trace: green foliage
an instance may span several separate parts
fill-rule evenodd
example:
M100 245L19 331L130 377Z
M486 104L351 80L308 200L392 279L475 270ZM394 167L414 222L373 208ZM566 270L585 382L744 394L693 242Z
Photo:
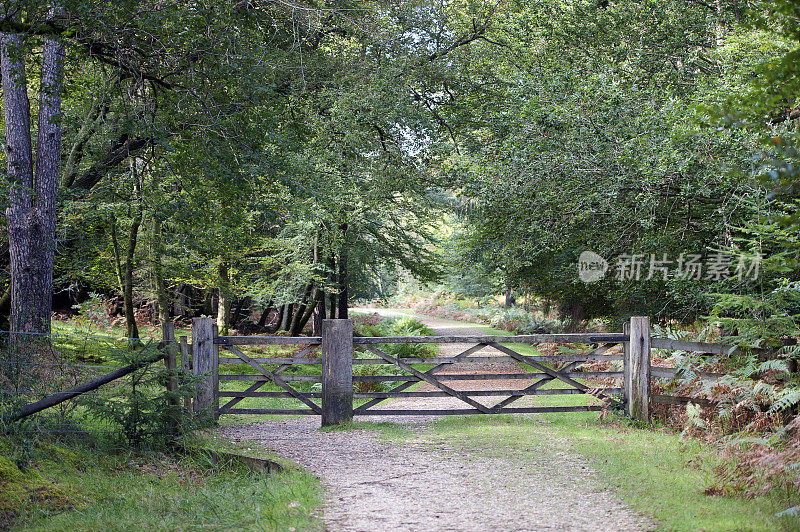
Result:
M107 424L112 429L111 438L118 438L117 444L124 448L162 450L177 445L184 445L194 431L209 425L212 421L209 416L202 414L190 415L182 409L183 398L194 396L194 388L198 378L180 371L158 370L152 362L162 354L153 346L145 345L141 349L121 350L110 354L123 364L145 363L142 368L132 373L119 386L114 386L108 394L101 396L84 396L79 398L79 404L86 408L87 417ZM171 378L177 380L177 390L166 391L166 383Z
M433 331L416 319L409 317L404 317L395 319L387 319L383 329L384 333L377 336L433 336ZM394 343L392 344L378 344L377 347L391 356L398 358L424 358L436 356L436 348L430 344L410 343Z
M422 313L448 319L489 324L494 328L520 334L530 334L558 332L564 329L565 323L557 319L549 319L542 310L528 310L524 307L500 307L495 298L483 298L479 299L463 297L458 291L454 293L442 289L430 292L426 295L423 291L407 291L401 294L395 300L404 306L408 305ZM535 308L534 304L529 308Z
M384 336L429 336L434 335L432 330L417 320L411 317L393 318L381 318L377 314L369 315L358 314L354 316L356 335L377 337ZM377 344L376 347L393 357L400 358L426 358L436 356L438 350L430 344L404 343L402 344ZM358 364L353 367L353 376L398 375L404 374L403 370L391 364ZM396 383L388 382L354 382L354 390L358 393L385 391L394 387ZM354 353L355 358L374 357L371 352L365 350Z

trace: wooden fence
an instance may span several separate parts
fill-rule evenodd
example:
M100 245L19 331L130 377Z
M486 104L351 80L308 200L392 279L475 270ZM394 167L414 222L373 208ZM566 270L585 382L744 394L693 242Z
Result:
M179 353L182 371L194 373L198 377L194 401L186 400L183 408L210 412L216 417L223 414L297 414L320 415L323 426L349 421L355 415L434 415L561 412L601 410L605 405L529 406L508 406L524 397L536 395L591 394L621 408L633 419L648 422L652 404L684 404L690 402L711 406L711 401L697 398L651 394L651 379L675 379L677 369L651 366L651 349L714 354L733 354L738 348L729 345L650 337L651 329L648 317L633 317L620 333L544 334L509 336L354 337L351 320L324 320L321 337L219 336L211 318L193 319L191 343L183 336L176 339L171 322L164 327L161 358L169 370L177 370ZM75 388L27 405L14 418L22 418L84 393L136 370L156 359L142 361ZM475 344L454 356L425 358L402 358L388 354L379 344ZM461 408L420 409L375 407L391 398L451 397L464 404ZM544 344L592 345L592 349L584 353L530 356L502 344ZM512 361L521 369L514 373L477 373L443 374L443 370L461 363ZM534 380L523 389L455 390L443 381L482 381L515 379ZM238 346L286 345L303 346L300 352L289 357L251 357ZM236 408L243 399L256 397L292 398L303 404L304 408ZM390 365L402 372L395 375L354 375L353 367L366 364ZM623 371L577 371L578 367L590 362L622 360ZM354 393L353 382L397 382L391 390ZM220 374L220 364L248 364L256 374ZM321 375L285 375L286 370L295 365L321 366ZM591 388L579 380L594 378L618 379L621 385ZM247 389L238 391L220 390L220 381L252 381ZM321 382L321 391L297 391L292 382ZM473 397L505 397L498 403L489 407L477 401ZM701 379L718 379L724 374L693 372ZM500 353L493 356L471 356L486 347ZM378 358L353 357L357 346ZM427 383L432 389L406 391L418 383ZM258 391L267 383L274 383L280 391ZM567 386L560 388L543 387L554 380ZM309 353L319 345L322 357L315 358ZM414 368L418 364L434 365L424 372ZM170 378L166 389L175 389L177 381ZM565 364L558 369L551 368L553 362ZM220 408L220 398L229 399ZM612 352L618 346L622 347L621 353Z
M321 337L218 336L211 318L200 318L193 321L192 345L194 373L207 377L199 383L194 408L211 410L216 416L224 414L266 414L321 415L323 426L344 422L356 415L430 415L559 412L601 410L604 405L540 406L516 407L509 405L528 395L559 395L588 393L624 408L634 419L649 419L650 395L650 330L648 318L633 318L624 333L547 334L507 336L354 337L350 320L324 320ZM475 344L455 356L412 359L392 356L377 345L394 343L433 344ZM374 408L384 401L403 397L452 397L464 404L464 408L421 409ZM590 344L595 348L581 354L528 356L502 344L521 344L534 345L543 343L583 345ZM514 373L492 373L438 374L445 368L464 363L495 362L501 360L515 361L524 370ZM515 379L534 380L523 389L460 391L447 385L444 381L465 380L510 380ZM236 408L241 401L251 397L276 397L295 398L304 408ZM305 346L300 352L290 357L259 357L248 355L239 346L288 345ZM352 367L365 364L382 364L394 366L404 373L398 375L354 375ZM583 364L589 362L623 360L623 371L575 371ZM395 387L387 391L353 393L353 382L397 382ZM284 375L285 370L294 365L321 365L321 375ZM591 388L579 380L586 378L609 378L622 380L618 387ZM249 364L256 374L220 374L219 365L232 364ZM300 392L291 383L299 381L321 382L320 392ZM253 384L240 391L220 390L219 384L228 381L247 381ZM496 405L486 406L472 397L506 397ZM485 347L498 351L498 355L489 357L469 356ZM378 358L353 357L357 345ZM420 382L428 383L433 390L405 391ZM274 383L281 391L258 391L267 383ZM316 346L321 346L321 358L310 357L308 353ZM412 365L425 363L435 365L423 373ZM567 387L545 389L544 385L556 380ZM561 362L565 365L557 370L551 367L551 362ZM615 347L622 345L622 353L608 353ZM354 408L354 401L367 400ZM228 399L221 407L220 398Z

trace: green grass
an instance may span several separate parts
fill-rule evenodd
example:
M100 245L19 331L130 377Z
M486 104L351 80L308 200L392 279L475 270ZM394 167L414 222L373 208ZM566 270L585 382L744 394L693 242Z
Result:
M15 529L28 530L270 530L319 530L323 528L319 518L321 488L316 478L295 468L284 473L271 475L249 471L233 464L213 465L201 457L170 457L163 455L106 454L79 447L58 445L54 443L39 443L29 468L19 479L0 474L0 506L8 517L16 514ZM32 482L38 482L37 489L31 491Z
M381 438L388 441L401 442L418 433L420 429L397 423L391 422L378 422L359 420L355 420L348 423L320 428L321 432L331 432L357 430L376 430Z
M688 531L799 530L800 521L776 518L775 514L790 505L778 495L748 499L730 496L708 495L704 491L714 485L713 468L718 459L713 449L696 441L681 441L679 435L651 429L640 429L623 424L598 421L596 414L575 413L567 415L545 415L536 417L494 416L472 416L447 418L434 422L423 436L427 441L481 448L490 453L499 453L511 459L523 461L537 451L537 446L584 454L601 471L604 481L618 492L631 507L654 520L659 530Z

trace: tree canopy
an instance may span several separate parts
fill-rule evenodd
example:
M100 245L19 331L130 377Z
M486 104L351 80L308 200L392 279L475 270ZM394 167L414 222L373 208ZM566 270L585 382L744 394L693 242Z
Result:
M327 316L346 316L348 299L386 296L403 274L479 291L507 287L555 302L573 320L647 314L667 322L716 315L723 319L753 318L755 297L765 315L779 315L783 327L795 312L797 226L798 7L794 1L767 2L667 0L502 2L234 2L28 2L3 3L0 18L4 45L5 173L9 214L20 201L36 201L35 180L20 181L13 142L43 154L42 162L30 160L30 175L50 167L55 193L52 252L55 304L63 309L97 291L118 300L131 336L137 336L136 313L150 307L163 320L174 314L217 313L222 328L242 323L294 331ZM15 274L36 252L14 253L19 217L8 214L4 311L13 315ZM607 260L609 272L596 282L582 282L577 270L580 254L590 251ZM63 49L63 62L47 50ZM689 268L702 259L704 271Z

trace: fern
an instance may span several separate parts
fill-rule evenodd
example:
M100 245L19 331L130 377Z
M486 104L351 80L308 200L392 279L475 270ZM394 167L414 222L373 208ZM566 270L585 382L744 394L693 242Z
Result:
M792 388L790 389L784 389L778 393L769 411L772 412L780 412L788 409L800 403L800 388Z
M759 372L769 371L773 371L788 372L788 362L784 359L772 359L761 363L759 363L757 367Z

